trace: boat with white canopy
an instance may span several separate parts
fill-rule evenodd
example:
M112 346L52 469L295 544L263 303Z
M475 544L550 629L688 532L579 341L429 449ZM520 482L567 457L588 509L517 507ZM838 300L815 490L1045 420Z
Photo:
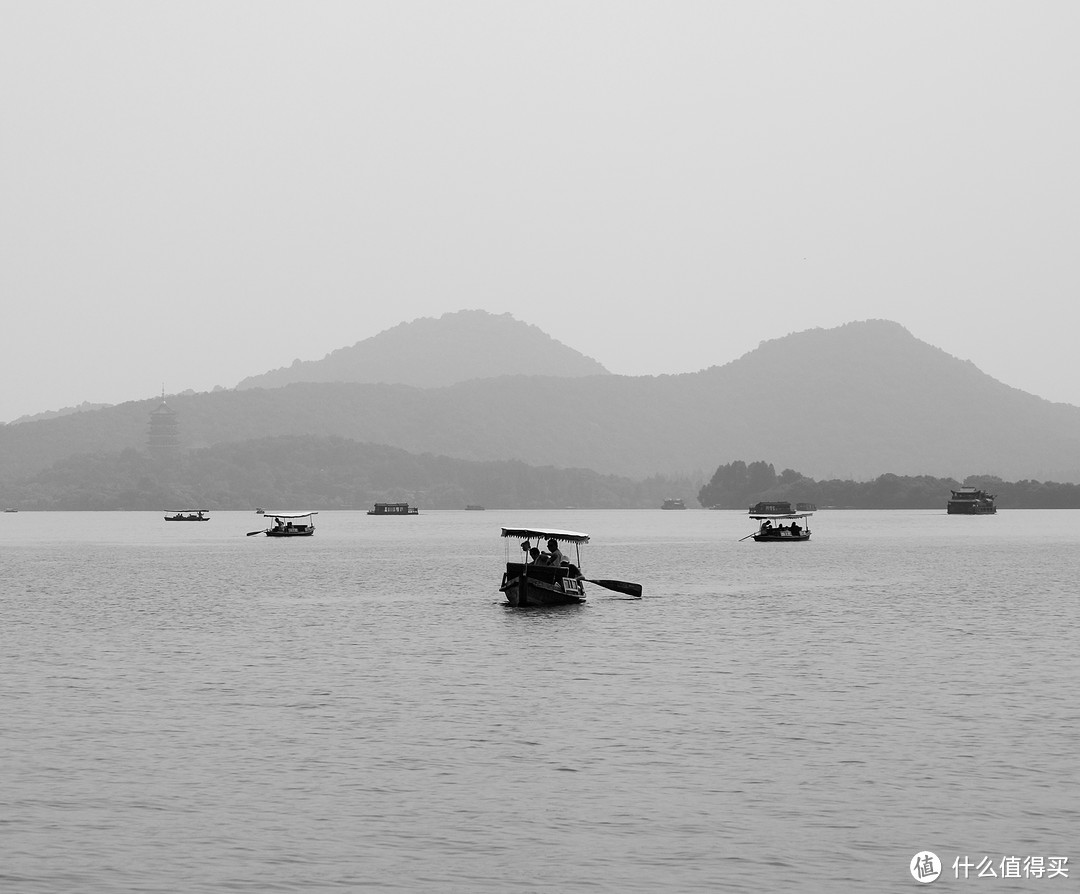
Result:
M314 511L304 512L267 512L263 513L267 524L266 530L249 532L248 536L264 533L269 537L282 537L313 536L315 529L313 516L318 513Z
M580 572L580 547L589 542L589 535L580 532L543 528L503 528L501 536L507 540L507 562L500 589L511 606L546 606L584 603L586 597ZM552 541L560 547L564 544L573 545L575 562L563 559L556 564L549 562L550 552L542 551L541 546L549 545ZM509 544L511 540L520 540L521 559L517 561L510 561Z
M758 531L741 539L748 539L752 537L755 542L804 542L809 540L811 535L808 519L816 509L816 505L809 503L799 503L793 511L790 502L781 501L760 502L749 508L749 517L759 523Z
M501 535L507 542L506 568L500 587L510 605L519 607L582 604L587 597L582 583L592 583L607 589L636 598L642 597L642 586L638 583L616 580L597 580L585 578L581 571L581 547L590 541L589 535L581 532L547 528L523 527L503 527ZM521 558L511 562L510 540L520 540ZM573 546L573 561L561 553L563 545ZM541 551L541 545L548 548Z

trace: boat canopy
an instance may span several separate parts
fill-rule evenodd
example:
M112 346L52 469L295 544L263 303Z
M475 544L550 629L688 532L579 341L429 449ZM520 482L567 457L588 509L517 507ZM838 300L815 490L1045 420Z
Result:
M809 512L802 512L800 513L789 513L779 514L775 513L761 514L751 514L749 518L760 520L780 520L787 519L808 518L814 513Z
M511 528L503 527L501 536L505 538L511 537L516 538L527 538L554 539L560 542L568 542L580 544L589 542L589 535L583 533L563 530L531 528Z
M186 513L206 513L210 510L187 509L182 510L165 510L168 512L172 512L177 514Z
M299 518L304 518L312 516L319 513L316 511L309 512L263 512L264 516L268 518L292 519Z

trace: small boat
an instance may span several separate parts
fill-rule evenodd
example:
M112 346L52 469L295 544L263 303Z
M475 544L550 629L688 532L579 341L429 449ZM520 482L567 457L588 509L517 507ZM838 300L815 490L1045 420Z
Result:
M752 538L756 542L804 542L809 540L811 535L808 522L799 523L800 519L808 519L817 508L813 503L799 503L793 511L790 502L784 501L758 502L749 508L749 517L758 523L758 530L742 539Z
M465 506L465 510L472 511L484 511L485 509L484 505L474 504L469 504Z
M408 503L392 503L376 502L372 510L368 510L367 515L391 515L395 516L406 515L418 515L418 508L414 507L410 507Z
M6 513L15 513L19 512L19 509L15 508L7 508L3 511Z
M661 508L665 510L685 510L686 507L683 499L674 498L672 499L665 499L662 504Z
M299 512L295 513L264 513L264 518L268 521L268 525L264 533L269 537L282 537L313 536L315 529L313 517L317 512ZM261 533L257 531L251 534Z
M265 514L265 510L261 508L256 508L255 513L255 514L259 514L261 515Z
M583 603L586 597L583 583L591 583L631 598L641 598L643 593L642 584L621 580L584 578L580 570L580 554L582 545L589 542L589 535L578 532L540 528L504 528L501 536L507 540L507 562L500 589L505 595L509 605L519 607L565 605ZM515 539L523 538L521 545L522 556L519 561L510 561L510 538ZM571 562L562 556L560 544L569 543L574 545L576 562ZM543 553L538 547L545 543L549 549Z
M996 513L996 495L989 494L972 486L963 486L958 489L951 491L951 497L947 504L947 514L966 514L979 515Z
M165 515L165 521L209 521L208 510L183 510L171 515Z
M580 547L589 541L589 536L583 533L561 530L530 528L503 528L501 536L507 539L507 553L510 539L521 540L521 560L511 562L509 554L500 589L510 605L519 607L576 604L585 602L586 597L580 572ZM564 561L557 565L544 563L539 546L554 539L558 544L569 543L574 545L576 563Z

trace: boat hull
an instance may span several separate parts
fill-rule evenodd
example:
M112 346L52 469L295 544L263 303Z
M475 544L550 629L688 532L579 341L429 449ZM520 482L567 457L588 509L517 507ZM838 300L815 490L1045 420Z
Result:
M788 532L782 532L784 533L754 534L753 538L755 542L805 542L810 540L810 532L804 532L798 535L792 535Z
M982 515L996 514L996 505L977 504L969 501L959 501L955 503L951 502L947 505L947 514Z
M568 567L525 566L520 563L507 563L500 590L505 596L508 604L517 607L537 607L580 604L585 602L586 596L581 580L570 573Z
M181 521L187 522L206 521L210 521L209 517L165 517L166 521L174 522Z
M290 530L268 530L265 532L267 537L288 537L313 536L314 532L313 527L305 530L296 529Z

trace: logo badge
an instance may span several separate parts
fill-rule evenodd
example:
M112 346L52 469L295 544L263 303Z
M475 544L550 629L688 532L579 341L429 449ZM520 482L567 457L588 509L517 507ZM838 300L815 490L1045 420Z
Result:
M933 882L939 877L942 868L940 860L934 852L924 851L914 855L910 863L910 871L913 878L921 884L927 884Z

